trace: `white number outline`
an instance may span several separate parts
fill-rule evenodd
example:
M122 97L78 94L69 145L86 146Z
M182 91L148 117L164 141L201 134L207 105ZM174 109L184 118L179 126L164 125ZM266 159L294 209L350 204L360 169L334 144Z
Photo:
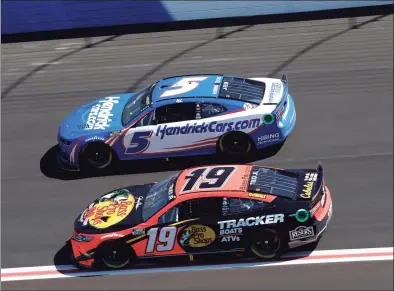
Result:
M159 232L159 228L151 228L147 233L148 240L147 243L145 252L148 253L153 253L155 250L159 252L164 252L173 250L175 244L177 232L177 228L173 226L168 226L170 227L162 227ZM157 240L159 242L156 244Z
M160 98L174 96L192 91L193 90L199 86L199 82L206 80L209 77L185 77L187 78L183 78L168 88L174 88L170 90L167 90L160 95ZM176 88L179 87L181 88Z
M212 191L220 189L224 187L233 174L237 171L238 167L234 166L217 166L213 167L201 167L206 169L195 182L191 190L185 191L184 190L184 189L187 185L189 181L188 179L183 186L181 192L180 190L180 194L189 193L197 190L208 191ZM223 168L221 167L232 168L232 171L219 187L211 188L205 188L201 189L200 186L203 183L215 184L219 178L206 178L206 175L213 170L219 168ZM192 170L195 171L202 168L199 168Z

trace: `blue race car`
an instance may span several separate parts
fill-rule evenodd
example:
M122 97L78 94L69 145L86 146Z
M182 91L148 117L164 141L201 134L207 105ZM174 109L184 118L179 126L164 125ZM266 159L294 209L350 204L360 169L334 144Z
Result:
M221 153L236 156L246 155L253 151L282 143L293 129L296 121L296 113L293 100L288 91L287 77L283 75L282 79L264 78L245 78L212 74L199 74L166 78L148 86L137 93L116 94L99 99L82 106L67 117L59 127L58 137L59 149L58 160L62 167L69 170L101 170L107 168L116 160L132 160Z

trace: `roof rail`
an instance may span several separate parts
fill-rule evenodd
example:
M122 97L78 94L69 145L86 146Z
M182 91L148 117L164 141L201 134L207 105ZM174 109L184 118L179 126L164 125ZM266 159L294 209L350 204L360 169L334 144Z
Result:
M201 73L197 74L189 74L181 75L166 77L168 78L164 78L161 80L166 80L168 79L180 77L193 76L208 75L223 76L223 74L205 73L207 74Z

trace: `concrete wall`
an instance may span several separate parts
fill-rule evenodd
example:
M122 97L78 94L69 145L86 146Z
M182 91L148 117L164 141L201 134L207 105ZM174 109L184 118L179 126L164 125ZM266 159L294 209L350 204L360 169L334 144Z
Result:
M393 4L393 1L146 1L124 0L99 1L63 0L43 0L39 1L31 0L1 0L2 20L2 34L8 34L60 30L66 30L78 28L86 28L135 24L168 22L201 19L223 18L228 17L263 15L323 10L344 8Z

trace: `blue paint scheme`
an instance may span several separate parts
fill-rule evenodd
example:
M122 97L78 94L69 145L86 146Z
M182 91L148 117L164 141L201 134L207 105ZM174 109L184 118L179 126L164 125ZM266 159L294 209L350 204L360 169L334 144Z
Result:
M156 85L152 93L153 97L151 106L145 109L127 124L122 126L121 118L125 105L139 96L139 93L116 94L98 99L82 106L67 116L59 128L58 139L59 146L58 161L64 168L72 170L79 170L79 151L89 143L94 142L102 143L111 138L112 134L120 134L121 130L130 127L143 117L159 107L176 103L179 98L184 103L190 102L209 103L217 103L228 109L220 114L226 114L242 109L245 101L218 98L216 94L211 94L215 81L221 82L225 76L219 75L193 75L196 77L207 76L208 78L191 91L180 95L158 101L158 95L162 93L157 91L162 84L173 85L183 76L161 80ZM295 106L292 98L288 93L288 85L285 83L284 97L272 114L277 115L280 109L283 115L271 124L263 124L263 118L258 122L259 126L250 135L256 146L259 149L281 142L288 136L293 129L295 122ZM130 160L197 155L212 154L216 153L216 144L208 147L170 153L145 154L144 152L149 146L149 137L154 134L159 136L164 133L150 132L139 132L133 136L132 141L137 147L126 149L130 155L126 155L122 136L111 146L120 160ZM278 139L268 142L261 143L262 136L279 133ZM104 118L102 112L106 111L107 123L102 123L98 118ZM225 133L228 128L216 129L214 131ZM90 128L86 129L83 125L90 122ZM104 127L101 129L90 129L95 126ZM164 138L174 138L169 135ZM208 119L207 124L213 123ZM189 121L191 126L194 121ZM199 95L203 97L192 97ZM203 137L204 139L204 133L200 133ZM213 124L212 128L218 125ZM286 117L283 116L286 111ZM88 118L91 113L91 119Z
M62 123L59 129L62 137L67 140L72 140L79 137L83 136L100 135L103 131L99 129L87 130L79 127L87 122L89 113L93 106L98 105L100 101L105 101L105 97L93 101L80 107L80 108L71 113ZM114 96L120 97L119 103L115 104L111 112L114 116L111 116L112 122L109 123L110 127L106 128L110 131L117 130L121 130L123 127L121 121L121 117L123 109L126 103L133 94L132 93L120 94Z
M316 11L353 7L374 6L393 4L393 1L156 1L116 0L107 1L57 0L2 0L1 5L2 15L1 34L8 34L73 29L148 23L165 23L178 21L232 17L237 17Z

